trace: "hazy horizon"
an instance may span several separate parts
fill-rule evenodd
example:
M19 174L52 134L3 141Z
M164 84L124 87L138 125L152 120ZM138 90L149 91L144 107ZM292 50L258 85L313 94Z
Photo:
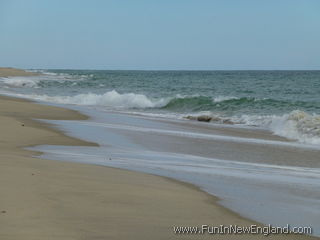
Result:
M21 69L28 70L49 70L47 71L54 70L70 70L89 71L320 71L320 69L105 69L81 68L32 68L23 68Z

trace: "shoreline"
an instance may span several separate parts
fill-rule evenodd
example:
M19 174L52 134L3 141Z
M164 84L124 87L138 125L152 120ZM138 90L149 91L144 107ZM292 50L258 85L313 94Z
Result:
M1 200L2 211L7 211L1 216L2 234L3 239L19 239L23 234L23 239L44 239L48 234L59 233L57 239L82 239L75 233L80 230L86 232L86 237L107 237L117 239L125 239L133 234L133 239L175 239L179 237L195 238L191 235L178 236L173 234L171 227L175 225L190 226L198 226L202 224L228 225L233 224L245 226L257 223L246 219L221 206L217 202L217 198L204 192L195 186L171 179L157 176L112 168L90 165L32 158L32 152L20 148L27 147L19 142L19 147L11 146L14 150L5 151L1 148L1 160L5 155L10 161L1 161L1 182L7 185L1 187L2 191L7 197ZM27 101L5 97L1 98L1 125L10 130L10 124L15 124L14 128L25 129L29 128L32 133L39 131L48 133L52 139L53 132L48 127L25 116L17 110L17 105L23 105L25 111L28 104L34 110L38 108L39 117L41 111L50 112L51 117L59 119L63 116L57 116L57 112L62 111L64 117L71 119L75 117L84 117L72 111L38 104ZM84 141L73 139L62 134L54 140L35 139L40 144L88 144ZM17 197L17 189L10 185L9 177L19 183L19 177L25 185L24 193L14 201L11 196ZM107 190L117 194L121 193L122 197L94 192L101 187L106 188L106 182L111 180L116 187ZM74 200L81 201L80 196L85 199L87 210L81 206L84 215L74 209L70 213L67 209L74 205ZM259 239L265 237L261 235L224 235L220 237L231 239ZM3 113L3 108L8 102L11 107L15 105L16 109L13 115ZM17 222L15 208L26 208L30 208L26 215L22 214ZM31 198L36 201L23 207L16 202L23 204L18 199ZM120 200L128 212L113 212ZM114 222L127 225L128 231L120 233L118 225L114 226ZM136 207L141 208L142 215L138 214L128 222L128 217L135 212ZM82 186L89 178L96 178L91 186ZM313 239L313 237L297 235L289 239ZM272 239L288 239L285 235L276 235L268 237ZM47 214L38 216L37 209L38 204ZM108 202L109 197L114 198L110 207L101 203ZM43 175L41 183L35 182L38 175ZM52 220L61 222L58 226L49 224ZM7 167L12 170L10 176L4 173ZM99 197L102 201L99 206L93 204ZM155 212L151 219L147 216L151 209ZM36 191L35 196L30 196L25 192ZM20 174L16 175L12 173L15 169L19 169ZM133 195L129 192L131 188L137 188ZM58 184L59 186L49 187L48 183ZM100 219L94 225L91 218ZM78 217L84 218L83 222L77 222ZM71 202L65 201L65 197L73 199ZM85 220L92 211L96 213ZM201 237L213 238L210 234ZM140 224L133 222L137 217ZM28 172L27 176L21 176L24 172ZM66 181L60 186L62 178ZM114 218L110 220L110 211ZM100 225L103 218L105 225ZM3 122L4 118L11 123ZM47 187L55 189L47 191ZM86 202L92 200L92 205ZM27 120L22 124L21 119ZM105 175L112 175L111 179ZM11 219L4 219L9 215ZM41 222L35 220L40 217ZM62 195L54 194L56 191ZM113 228L108 228L109 223ZM29 137L36 139L34 135ZM29 163L34 169L30 169ZM23 226L27 222L28 227ZM89 193L95 195L90 197ZM100 211L104 212L102 217ZM38 224L42 226L39 230ZM86 173L84 178L82 173ZM29 185L30 181L34 185ZM109 211L105 211L106 206ZM75 193L74 188L78 189ZM69 117L66 112L70 113ZM14 140L11 144L15 144ZM36 206L32 205L36 202Z
M107 173L113 175L113 177L117 177L117 175L124 177L129 175L129 179L140 182L142 179L142 184L146 180L153 182L155 186L160 183L161 188L165 188L164 190L160 189L160 193L166 193L165 189L169 187L170 188L173 186L176 190L182 188L184 194L184 190L187 190L188 194L186 195L190 198L189 194L197 196L201 194L201 199L207 203L216 204L217 199L209 194L203 192L199 189L191 184L183 183L167 178L140 173L132 173L131 171L121 170L113 168L114 169L108 168L103 168L99 166L95 166L86 164L82 164L62 162L57 161L53 160L48 160L32 158L33 152L22 149L28 145L23 146L19 146L18 149L14 146L14 152L9 150L4 152L1 146L1 158L6 157L11 158L10 162L5 161L5 164L6 165L1 167L1 171L5 171L2 167L6 168L9 164L11 169L12 167L17 168L23 172L27 169L29 179L33 178L37 178L36 176L41 174L41 172L45 172L45 168L50 167L59 168L68 168L68 173L69 171L73 172L73 169L77 168L82 171L90 170L91 174L96 171L103 172L103 174ZM24 216L20 216L17 218L23 218L20 227L20 231L14 232L17 229L15 227L13 230L11 224L16 225L15 216L10 214L15 210L11 208L18 208L21 206L12 206L12 198L6 199L2 199L1 204L2 214L0 222L2 226L2 231L0 234L4 239L20 239L20 234L24 234L24 239L38 239L38 234L42 236L47 235L40 230L38 230L38 226L34 225L31 229L25 229L24 224L29 225L31 224ZM30 126L24 122L20 122L21 116L18 117L19 121L15 121L15 127L18 127L16 123L20 124L20 128L26 129L27 128L36 128L42 131L49 131L51 135L52 133L47 126L41 126L43 124L36 122L34 122L32 126ZM1 184L2 194L11 196L9 195L15 196L19 194L8 185L9 181L4 181L7 177L5 173L3 172L1 174L1 183L7 182L7 186L2 186L5 184ZM37 103L32 103L28 101L23 101L19 99L17 100L13 99L9 100L11 98L5 97L5 99L1 97L2 110L3 108L3 101L11 101L15 104L19 104L24 103L30 105ZM224 211L231 215L236 219L238 218L241 219L241 217L222 207L218 205L216 205L217 211ZM72 138L70 138L67 140L69 145L77 145L82 144L87 145L87 143L80 140L76 140ZM28 163L34 165L39 165L41 171L35 169L30 172L29 167L24 166L21 170L20 164L24 165ZM12 124L15 117L10 116L10 114L4 114L1 112L0 120L3 126L3 118L10 119L10 123ZM166 230L162 229L165 236L170 238L170 236L174 238L175 236L170 228ZM157 236L153 236L151 231L146 230L144 234L147 233L155 239L163 239L164 236L161 234ZM127 187L126 192L129 190L127 185L131 185L130 181L123 183L123 187ZM53 181L55 182L59 179L52 179L45 175L46 181ZM14 166L11 166L12 162L13 161L17 160L18 157L18 165ZM56 144L59 142L55 140L55 141L44 142L46 143L52 144ZM147 201L151 203L158 200L156 199L152 198ZM90 191L90 189L82 188L81 187L81 191L77 193L80 194L82 190L86 191ZM32 205L26 204L30 206L35 211L37 207ZM47 109L47 106L38 105L40 108ZM116 236L112 236L116 238L114 239L125 239L119 235L119 238ZM8 215L12 218L11 221L5 220L8 216ZM106 230L105 234L109 234L110 229L104 229ZM68 138L62 134L58 138ZM80 239L75 236L70 238L65 239ZM102 178L103 179L98 179L101 181L100 184L103 184L103 180L107 180ZM9 176L11 177L18 178L17 180L19 181L19 176ZM31 230L32 233L29 237L27 233ZM57 239L64 239L63 234ZM11 192L12 193L7 194L7 187ZM58 144L66 144L65 140ZM29 190L32 190L33 187L28 185L25 187L31 187ZM19 196L23 198L25 197L28 198L31 196ZM128 208L132 208L134 206L130 206L130 200ZM51 206L44 206L44 210ZM122 216L124 223L126 216ZM133 234L129 230L126 234ZM122 201L125 199L117 199L117 201ZM29 123L34 121L29 119L28 123ZM95 206L87 206L89 209ZM14 213L18 216L20 214L17 212ZM180 202L176 202L176 208L178 203L179 205ZM140 231L145 226L139 226L141 227ZM36 129L31 129L32 133ZM94 185L99 185L96 181ZM59 196L55 196L55 198L59 199ZM3 165L4 163L2 159L1 164ZM59 213L59 208L56 212L55 213ZM76 216L74 216L67 216L72 218ZM144 196L149 198L145 193ZM86 224L89 224L89 222L85 221ZM21 126L21 124L25 124L25 126ZM34 185L37 183L32 181ZM144 224L149 225L145 221ZM70 236L70 232L66 235ZM50 192L45 193L50 195ZM135 196L139 199L140 201L139 196ZM63 199L58 200L63 202ZM33 215L33 212L28 213ZM43 227L48 228L48 225ZM117 188L116 192L120 190ZM49 231L46 233L48 234L51 232ZM49 109L52 111L54 108ZM157 195L160 194L156 191ZM41 205L45 204L40 202ZM64 109L63 111L64 115L65 113ZM7 126L8 129L11 126ZM175 194L172 191L171 194ZM131 203L134 205L134 201ZM53 230L57 232L57 229ZM31 144L32 146L35 142ZM24 163L21 161L26 161ZM44 192L39 192L42 194ZM174 196L175 198L179 196ZM12 106L12 103L9 105ZM39 204L39 201L36 202ZM71 112L72 114L76 114ZM74 140L75 142L71 142ZM8 202L6 201L11 200ZM162 210L166 211L165 209ZM71 116L68 117L71 118ZM34 136L31 137L34 138ZM139 193L142 194L142 192ZM5 211L5 213L2 212Z
M36 153L22 148L32 146L46 144L52 145L97 146L96 144L87 142L71 137L47 124L34 120L36 118L59 120L86 120L87 116L72 110L44 105L23 99L0 96L0 114L1 130L4 137L0 143L1 170L0 181L3 197L0 201L1 205L0 223L2 226L1 239L46 239L50 237L54 239L129 239L195 239L197 235L174 235L172 226L198 226L202 224L213 225L225 225L236 224L240 226L247 226L254 224L261 225L251 220L246 219L218 204L218 198L203 191L196 186L170 178L115 168L76 163L40 159L32 157ZM264 235L220 235L214 237L208 233L200 238L217 239L264 239ZM271 235L268 239L319 239L313 237L298 235Z
M317 203L319 191L313 188L319 185L316 180L318 170L313 171L312 167L318 168L319 164L317 155L319 151L278 146L280 142L274 142L268 147L261 144L246 142L236 142L216 141L192 137L192 133L195 129L190 129L184 124L177 126L164 121L159 121L151 119L137 118L127 114L119 114L111 112L101 113L90 108L66 106L71 109L77 110L91 117L89 121L48 121L55 125L57 129L68 132L71 136L90 141L98 142L101 146L97 148L52 146L39 146L34 149L44 152L43 157L49 159L94 164L142 172L172 178L198 186L208 193L221 198L219 204L247 218L266 224L272 223L276 225L280 225L288 223L292 226L313 226L315 235L319 236ZM303 164L296 165L301 156L308 160ZM212 129L209 133L214 135L216 130ZM106 161L106 157L111 157L113 161ZM77 157L73 156L73 152L77 152ZM224 158L228 152L230 158ZM248 150L245 156L243 150ZM179 135L183 130L183 136ZM311 167L309 172L306 168ZM215 159L218 154L217 162ZM200 157L200 153L204 158Z

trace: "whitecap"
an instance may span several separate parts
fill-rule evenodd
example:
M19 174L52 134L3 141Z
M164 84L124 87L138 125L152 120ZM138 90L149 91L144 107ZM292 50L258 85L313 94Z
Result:
M2 78L2 82L3 82L5 86L9 87L20 88L24 87L31 88L36 88L38 87L39 79L36 79L28 77L12 77L8 78Z
M218 96L213 98L213 102L217 103L220 102L226 101L228 100L232 100L239 99L239 98L231 96Z
M255 115L243 115L239 117L233 117L232 119L234 122L242 124L260 126L266 128L273 132L274 134L298 141L304 143L316 144L320 144L320 115L314 114L310 114L299 110L295 110L289 113L281 115L267 115L263 116Z
M113 108L123 108L127 109L134 108L152 108L161 107L167 104L168 100L163 98L159 99L151 99L146 96L142 94L128 93L121 94L114 90L101 94L96 94L92 93L80 94L73 96L59 96L37 95L24 95L24 97L50 102L64 104L71 104L93 106L103 106Z

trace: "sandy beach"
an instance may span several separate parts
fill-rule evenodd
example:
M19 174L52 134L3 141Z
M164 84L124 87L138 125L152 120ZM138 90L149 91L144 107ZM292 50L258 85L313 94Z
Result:
M23 148L38 145L45 145L98 146L94 143L86 142L66 135L46 124L32 119L69 120L83 120L87 117L75 111L39 104L24 100L1 96L0 101L0 187L1 191L0 206L0 239L9 240L22 239L26 240L59 239L185 239L240 239L266 239L261 235L178 235L173 233L173 226L198 226L205 225L214 226L235 224L241 226L249 226L256 223L244 218L221 206L217 203L218 199L190 185L162 177L93 165L48 160L32 157L40 153L26 150ZM272 235L267 239L317 239L312 237L299 235ZM9 70L0 70L0 76L9 76Z
M34 76L39 75L38 73L30 72L25 71L21 69L12 68L6 67L8 68L2 67L0 67L0 77L7 77L24 76Z

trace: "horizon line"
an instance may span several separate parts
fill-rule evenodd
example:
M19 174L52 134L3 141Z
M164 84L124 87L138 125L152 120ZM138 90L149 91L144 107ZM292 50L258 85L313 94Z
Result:
M98 71L320 71L320 67L319 69L124 69L105 69L97 68L99 69L93 68L23 68L21 69L28 70L69 70Z

